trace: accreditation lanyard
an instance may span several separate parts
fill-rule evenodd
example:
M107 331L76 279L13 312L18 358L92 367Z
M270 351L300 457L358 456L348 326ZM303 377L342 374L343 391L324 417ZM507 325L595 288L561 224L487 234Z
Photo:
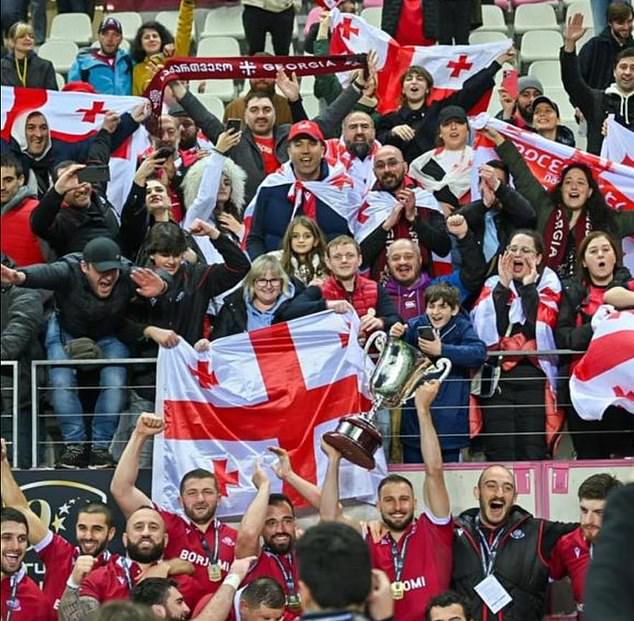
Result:
M200 535L201 539L201 545L207 557L208 557L210 566L216 565L218 561L219 553L219 529L214 521L213 525L214 531L214 542L213 553L205 536L202 532Z
M399 551L397 543L391 535L389 535L390 539L392 558L395 576L395 582L400 582L403 574L405 559L409 540L413 533L413 531L411 531L405 536L401 550Z
M10 621L13 615L14 607L16 607L16 601L17 589L20 581L24 574L20 571L19 571L10 577L10 585L11 589L10 594L10 598L7 603L8 612L7 613L6 621Z
M123 569L126 582L130 593L132 592L134 586L132 577L131 572L131 567L127 558L121 557L121 565Z
M267 555L276 562L282 574L288 590L289 595L296 595L297 593L292 571L293 564L292 555L288 554L284 555L288 562L289 567L288 571L276 553L266 551Z
M505 531L503 528L499 530L490 545L486 536L478 525L477 530L480 540L480 547L482 566L483 571L485 576L490 576L493 572L495 561L500 541Z

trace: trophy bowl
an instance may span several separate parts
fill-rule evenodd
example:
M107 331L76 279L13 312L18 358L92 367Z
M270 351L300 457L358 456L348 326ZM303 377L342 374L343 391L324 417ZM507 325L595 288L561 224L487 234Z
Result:
M364 468L371 469L375 467L374 454L382 444L382 436L374 422L377 411L384 407L392 408L401 405L411 397L424 376L433 373L440 373L440 381L444 380L451 369L451 362L445 358L441 358L434 364L418 350L402 340L387 336L384 332L376 331L367 341L364 349L367 356L370 347L376 340L380 355L369 381L369 389L374 401L369 412L345 416L339 422L335 431L324 433L324 441L336 449L349 461Z

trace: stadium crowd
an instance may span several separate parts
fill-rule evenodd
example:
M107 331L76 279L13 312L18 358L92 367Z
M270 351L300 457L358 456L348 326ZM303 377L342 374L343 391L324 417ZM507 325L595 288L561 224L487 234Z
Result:
M41 108L19 116L1 141L2 361L19 361L17 409L19 468L32 463L31 381L47 383L46 404L57 424L38 428L59 438L57 468L115 469L110 490L126 520L125 533L115 533L111 507L92 502L78 514L75 546L41 523L15 481L4 441L2 451L2 620L141 619L119 599L145 605L158 619L270 621L285 618L462 621L541 621L546 613L548 580L570 576L580 620L631 620L631 586L606 598L609 561L600 563L594 596L586 598L586 575L611 489L616 523L633 489L605 473L592 474L579 488L580 523L566 524L534 518L516 503L514 472L498 464L483 469L474 492L478 506L452 518L442 464L482 455L487 462L538 461L556 457L562 429L569 430L576 459L634 457L634 417L613 405L596 422L581 418L568 397L568 378L594 335L593 317L604 303L619 309L634 309L634 280L623 260L622 240L634 234L634 205L612 210L591 167L581 157L564 164L552 189L546 188L509 137L490 124L480 130L496 154L477 164L470 111L487 94L497 89L500 121L558 144L574 146L580 132L561 123L559 106L531 73L496 82L496 75L517 58L511 46L441 100L430 97L435 77L423 66L411 65L400 76L400 106L380 115L376 52L342 83L331 74L314 77L319 114L306 112L299 80L280 69L275 79L253 77L220 118L205 105L204 91L182 80L170 81L158 123L145 102L122 114L104 110L101 128L90 137L70 142L53 130ZM151 466L149 446L164 424L154 412L156 375L153 364L121 365L124 358L150 358L184 340L200 352L214 347L212 341L328 310L359 315L359 344L379 330L404 340L432 361L447 357L453 365L446 382L427 381L403 407L376 413L387 461L426 465L420 516L416 517L416 492L407 478L389 474L377 488L378 521L360 525L344 514L338 495L340 453L324 443L329 468L320 488L294 473L285 449L277 449L275 473L320 512L321 523L299 538L293 501L273 492L268 475L258 466L252 480L258 491L236 530L216 519L219 490L214 474L201 468L187 473L180 482L181 516L152 501L135 485L140 467ZM599 155L611 119L634 135L634 51L632 5L622 1L605 3L595 25L606 24L576 52L587 27L583 13L567 14L559 59L562 85L586 130L588 153ZM94 45L78 52L62 91L141 97L167 58L190 56L195 1L181 0L175 34L158 21L143 22L128 47L116 12L102 17ZM22 2L2 2L2 88L58 90L57 68L35 51L46 39L46 2ZM382 29L402 45L466 44L481 14L481 2L384 0ZM248 56L264 55L267 31L277 56L289 54L296 8L290 0L244 0L243 22ZM140 132L149 136L125 199L117 206L110 200L108 166L114 153ZM323 8L305 35L315 55L328 55L333 15ZM2 367L2 436L11 438L13 398L9 368ZM23 559L30 544L47 568L41 590L26 574ZM100 362L98 367L50 365L46 378L31 378L31 360ZM58 2L59 11L94 13L94 2ZM338 11L353 14L361 10L353 0L342 0ZM125 554L110 553L108 543L121 535ZM632 559L611 540L625 566ZM92 401L80 389L96 385ZM556 359L554 348L575 352ZM511 10L518 2L495 2Z

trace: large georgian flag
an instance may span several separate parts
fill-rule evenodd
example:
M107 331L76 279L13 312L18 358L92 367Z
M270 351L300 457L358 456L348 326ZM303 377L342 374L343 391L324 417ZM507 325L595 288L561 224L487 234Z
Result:
M356 338L359 323L356 315L342 315L326 311L311 316L214 341L209 352L199 354L183 341L174 349L160 349L157 368L157 411L164 411L165 431L154 443L153 499L178 511L178 484L185 472L197 467L213 470L218 480L222 499L219 514L227 516L241 516L255 495L251 479L257 459L270 469L268 446L279 446L288 449L295 472L315 483L322 482L328 461L320 449L320 437L335 427L340 417L369 409L369 401L363 394L366 360ZM371 473L344 461L341 482L342 498L373 499L378 481L387 471L381 450L376 453L378 467ZM273 491L288 493L298 507L306 503L293 489L279 481L269 469Z
M552 189L559 181L561 172L564 167L574 162L584 163L591 168L609 207L618 210L634 210L634 166L607 160L572 147L566 146L544 138L535 133L524 130L484 114L479 114L475 119L471 119L471 125L476 129L481 129L486 126L494 128L512 142L520 152L534 175L546 189ZM478 182L478 169L480 165L492 159L499 159L495 151L493 143L479 131L474 144L474 160L472 183L472 197L479 197ZM623 238L623 248L625 255L625 264L634 271L634 237Z
M634 132L619 123L614 119L614 115L609 115L606 121L607 125L607 132L602 145L601 157L627 166L634 167Z
M376 110L382 114L396 110L400 105L399 101L401 90L400 78L407 68L413 65L421 65L430 72L434 80L434 86L429 97L430 101L442 99L461 89L464 82L481 70L487 67L500 55L510 48L513 42L509 39L502 41L477 45L457 46L401 46L385 32L367 23L363 18L334 9L331 14L331 22L332 30L330 44L330 54L365 53L376 50L378 57L378 77L377 96L379 103ZM478 112L487 109L490 93L480 103Z
M23 147L25 142L24 126L27 115L36 110L40 111L47 119L51 137L62 141L77 142L95 135L102 125L105 113L111 109L121 115L146 102L145 98L104 95L79 92L62 92L28 88L1 87L1 135L3 140L8 140L12 137ZM148 147L149 143L147 131L141 127L112 154L110 162L111 180L108 185L108 198L119 214L131 187L137 163L137 157Z
M581 417L587 420L600 420L608 406L615 405L622 407L634 414L634 310L615 310L611 307L605 306L599 309L593 318L594 334L586 353L575 367L570 380L570 392L572 404Z

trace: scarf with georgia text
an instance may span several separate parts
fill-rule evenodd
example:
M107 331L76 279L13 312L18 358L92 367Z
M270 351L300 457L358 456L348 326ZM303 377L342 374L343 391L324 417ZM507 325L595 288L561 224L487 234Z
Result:
M544 245L548 250L545 257L545 264L552 269L557 270L561 264L565 261L568 242L568 237L570 233L569 218L565 207L560 205L552 211L545 226L544 235ZM584 209L574 226L572 230L575 242L575 246L577 249L583 239L592 229L591 223L586 210Z

